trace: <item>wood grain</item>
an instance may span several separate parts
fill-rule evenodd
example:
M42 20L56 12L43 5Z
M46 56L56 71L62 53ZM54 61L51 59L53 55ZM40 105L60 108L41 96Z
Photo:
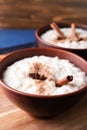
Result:
M1 88L0 89L0 130L87 130L87 94L78 104L67 111L54 118L45 120L42 120L36 119L32 117L27 113L23 111L16 106L11 102L8 99L3 92ZM0 57L2 59L4 55Z
M51 23L53 21L57 21L55 22L62 21L66 21L71 22L82 23L87 24L87 13L86 15L87 9L87 0L0 0L0 28L36 28L45 24Z
M0 102L0 130L87 130L87 96L80 102L75 106L68 111L54 118L46 120L39 120L32 117L28 114L25 112L21 110L10 102L5 96L3 92L1 92L1 87L0 90L1 95ZM3 97L3 101L2 99Z

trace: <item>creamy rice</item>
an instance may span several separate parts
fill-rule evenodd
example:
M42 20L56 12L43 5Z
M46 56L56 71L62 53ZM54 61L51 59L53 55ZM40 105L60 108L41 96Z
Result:
M64 43L62 43L62 42L57 40L58 35L57 34L55 30L49 30L47 31L43 34L41 36L42 39L50 44L53 44L60 47L68 48L72 48L77 49L75 48L80 49L87 49L87 41L85 40L77 41L79 42L74 41L70 42L71 41L67 39L67 41L66 39ZM87 39L87 31L82 29L76 28L76 33L78 33L80 37L84 37L82 38L86 37ZM59 29L64 33L65 36L70 36L71 34L71 28L63 28Z
M75 91L79 89L85 85L87 84L87 77L84 72L77 67L73 64L68 61L69 60L60 59L57 57L49 57L45 56L41 55L43 56L37 56L26 58L23 59L14 63L5 70L3 74L3 79L4 83L5 83L11 87L20 91L22 91L28 93L42 95L58 95L67 93ZM67 84L60 87L57 87L55 83L55 81L59 80L68 75L73 75L73 81L72 81ZM29 78L29 73L36 73L37 71L41 74L46 76L47 78L46 80L42 80L34 79L30 77Z

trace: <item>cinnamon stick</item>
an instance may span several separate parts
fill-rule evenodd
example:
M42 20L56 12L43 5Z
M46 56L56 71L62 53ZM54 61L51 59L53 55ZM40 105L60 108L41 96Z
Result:
M48 78L43 75L41 75L38 73L29 73L29 77L33 79L44 80L45 80L47 79Z
M59 80L56 82L56 86L59 86L60 87L67 84L73 80L73 76L71 75L67 75L69 76L62 78L64 79Z
M79 41L80 39L78 34L76 33L75 28L75 24L73 22L71 25L72 32L70 38L71 41Z
M65 39L64 33L61 31L57 24L53 22L53 23L50 24L51 27L58 33L59 39Z
M75 24L72 23L71 25L72 33L71 37L74 39L75 37Z

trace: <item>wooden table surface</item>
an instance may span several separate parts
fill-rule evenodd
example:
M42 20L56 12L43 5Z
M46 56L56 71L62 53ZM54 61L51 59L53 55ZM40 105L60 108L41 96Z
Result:
M6 97L0 87L0 130L87 130L87 95L75 106L67 111L56 117L51 119L43 120L36 119L32 117L25 112L20 109L13 104L13 103L9 101L7 97ZM4 59L4 55L1 55L0 58L1 61L3 57Z

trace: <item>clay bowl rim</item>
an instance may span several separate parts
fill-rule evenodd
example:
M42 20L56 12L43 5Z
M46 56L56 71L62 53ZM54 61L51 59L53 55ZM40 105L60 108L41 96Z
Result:
M2 75L3 71L1 74L0 81L0 85L3 86L4 86L4 88L11 92L22 95L22 96L26 96L36 98L49 98L47 99L52 98L58 98L70 96L78 94L76 95L80 94L79 93L87 90L87 85L82 87L82 88L79 89L75 91L63 94L57 95L40 95L28 93L17 90L8 85L3 82L2 77ZM25 51L25 52L30 50L34 50L32 51L37 50L44 50L44 49L48 51L53 51L51 50L56 51L60 51L62 53L67 53L69 55L74 56L78 59L82 61L83 63L87 64L87 62L82 58L77 55L72 53L73 52L67 52L69 51L59 49L51 48L47 48L41 47L43 48L30 48L18 50L11 52L10 54L3 58L0 64L2 64L5 60L9 58L13 55L13 57L16 53L20 53L19 54L23 51ZM15 59L13 63L18 60L16 58L16 61ZM21 59L23 59L22 57ZM7 67L6 65L5 67Z
M53 47L54 48L67 50L70 51L68 50L75 51L86 51L87 49L87 48L73 48L65 47L57 46L53 44L49 44L51 43L44 41L43 38L42 40L40 36L43 34L43 30L44 28L47 32L48 29L52 29L50 26L50 24L46 24L42 26L37 28L35 32L35 35L38 40L42 43L49 46L49 47ZM67 22L54 22L60 26L58 27L63 26L65 25L65 27L70 27L71 23ZM81 28L85 30L87 30L87 25L85 24L76 23L72 22L76 25L77 28ZM44 30L44 32L45 32L45 31ZM40 33L42 34L39 34Z

